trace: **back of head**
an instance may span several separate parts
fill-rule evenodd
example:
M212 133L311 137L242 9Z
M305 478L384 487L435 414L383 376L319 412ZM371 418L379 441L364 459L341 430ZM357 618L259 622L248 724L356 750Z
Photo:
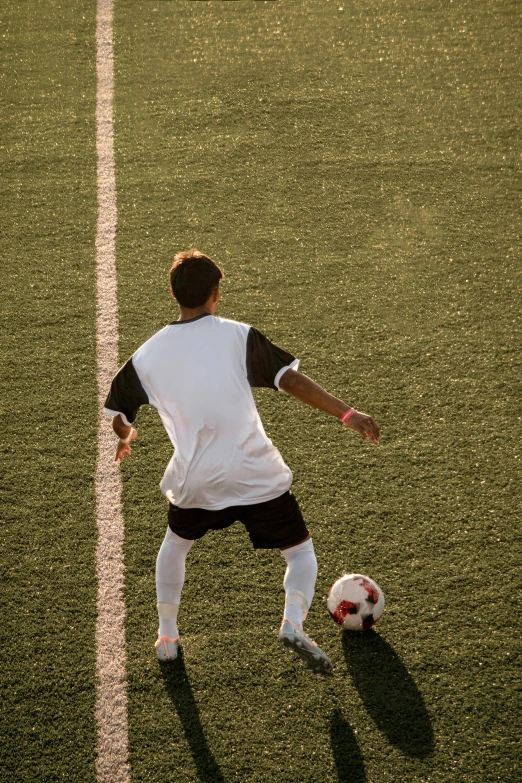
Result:
M170 271L170 283L177 301L182 307L191 308L199 307L206 303L214 290L218 287L223 275L222 270L216 265L214 261L196 249L192 247L190 250L181 252L176 255Z

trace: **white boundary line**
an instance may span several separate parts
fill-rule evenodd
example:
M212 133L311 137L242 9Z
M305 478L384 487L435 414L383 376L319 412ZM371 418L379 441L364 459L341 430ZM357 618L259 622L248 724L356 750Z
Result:
M97 301L98 450L95 479L98 538L96 557L96 570L98 583L96 639L96 718L98 730L97 761L97 780L101 783L129 783L126 665L125 644L125 625L123 543L124 529L121 505L121 479L118 466L114 463L115 441L109 419L100 412L112 379L118 368L118 318L115 255L116 224L117 220L113 133L114 64L113 59L113 0L97 0L96 52L97 90L96 114L97 130L96 138L97 160L98 215L96 241Z

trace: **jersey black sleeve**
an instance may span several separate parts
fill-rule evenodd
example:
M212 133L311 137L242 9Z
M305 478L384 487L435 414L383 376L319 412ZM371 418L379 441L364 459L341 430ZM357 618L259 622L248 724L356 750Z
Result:
M148 404L149 400L132 362L132 357L118 372L112 382L110 391L105 402L104 408L107 412L120 413L124 415L130 425L134 422L139 407L144 404Z
M248 381L252 387L264 387L277 390L274 380L280 370L297 361L293 355L274 345L261 332L250 326L247 342L247 352L246 361Z

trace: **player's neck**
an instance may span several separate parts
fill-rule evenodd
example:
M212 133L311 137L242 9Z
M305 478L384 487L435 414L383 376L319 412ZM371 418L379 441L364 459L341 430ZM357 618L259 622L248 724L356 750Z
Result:
M192 319L204 314L208 314L213 315L212 311L206 305L202 305L202 306L194 308L190 308L180 307L180 315L177 321L184 321Z

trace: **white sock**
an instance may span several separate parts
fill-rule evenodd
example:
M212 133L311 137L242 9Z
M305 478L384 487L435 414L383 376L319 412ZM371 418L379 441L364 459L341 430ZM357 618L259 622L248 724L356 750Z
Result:
M194 542L179 537L168 528L159 552L156 563L156 588L158 605L159 625L159 638L166 636L174 641L179 635L177 625L177 616L181 593L185 577L185 559L191 547Z
M317 573L317 562L312 541L309 539L293 547L280 551L287 563L287 568L284 579L285 601L284 619L287 619L295 625L302 627L313 598Z

